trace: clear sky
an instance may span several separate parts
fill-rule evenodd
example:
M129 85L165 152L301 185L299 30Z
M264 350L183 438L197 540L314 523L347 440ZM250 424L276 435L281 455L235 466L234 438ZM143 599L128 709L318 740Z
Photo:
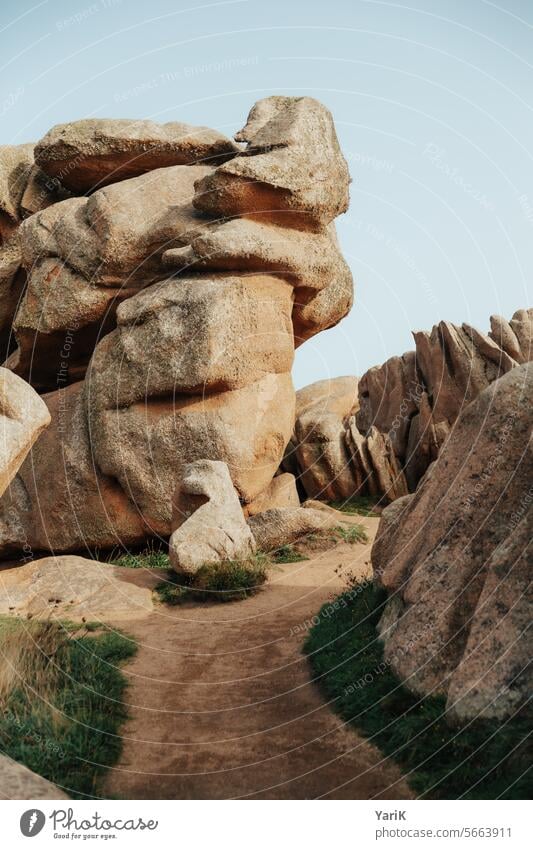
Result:
M341 243L357 282L354 310L339 326L307 342L297 353L294 375L297 387L330 375L362 374L365 369L412 347L411 330L428 329L439 320L465 321L485 330L492 312L510 317L516 309L530 305L533 252L533 1L517 0L495 3L482 0L413 0L406 4L376 0L232 0L217 2L186 0L1 0L0 11L0 144L36 141L54 124L90 116L148 118L160 122L175 120L212 126L230 134L242 127L253 101L270 94L311 95L330 107L353 180L350 211L337 222Z

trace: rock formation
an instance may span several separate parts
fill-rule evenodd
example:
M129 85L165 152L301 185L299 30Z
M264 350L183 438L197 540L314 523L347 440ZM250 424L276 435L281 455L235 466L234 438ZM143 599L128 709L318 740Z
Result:
M33 389L24 381L5 368L0 368L0 497L4 493L38 437L50 422L50 416L46 405Z
M294 425L294 391L290 374L295 345L340 321L352 303L352 279L336 241L333 219L347 208L349 177L328 110L310 98L271 97L257 103L235 143L213 131L176 124L91 120L54 128L34 149L26 145L24 155L39 175L45 170L66 199L36 204L26 221L18 211L8 227L10 243L0 249L0 279L4 326L13 329L17 345L5 364L41 391L53 421L0 503L0 552L18 551L25 543L36 550L68 551L141 542L146 536L171 534L171 501L185 464L199 460L225 461L242 505L250 504L270 487ZM18 197L6 206L6 217L20 202Z
M436 458L461 410L494 381L518 365L533 360L533 309L517 311L509 322L498 316L491 316L491 332L487 335L466 324L460 327L443 321L430 332L414 332L416 350L388 360L381 366L372 368L358 380L358 397L351 409L336 402L337 394L350 378L319 382L298 392L296 422L293 436L282 467L294 473L309 497L343 500L357 494L377 495L385 504L414 491L429 466ZM311 401L316 392L316 404Z
M72 555L56 557L47 557L12 568L3 570L0 588L0 614L45 619L54 618L73 621L92 620L100 621L131 620L144 617L153 610L152 591L127 580L131 575L126 569Z
M532 599L528 565L530 561L533 453L531 440L533 380L533 366L526 364L514 368L480 392L474 401L464 407L438 457L424 477L415 494L402 498L385 509L371 554L375 578L390 596L381 624L386 660L398 676L417 694L445 694L449 716L459 721L471 717L508 717L525 708L531 688L527 633Z
M179 573L194 573L203 565L232 560L245 560L255 553L255 542L247 524L226 463L219 461L201 460L185 465L173 500L172 533L169 542L169 554L171 566Z

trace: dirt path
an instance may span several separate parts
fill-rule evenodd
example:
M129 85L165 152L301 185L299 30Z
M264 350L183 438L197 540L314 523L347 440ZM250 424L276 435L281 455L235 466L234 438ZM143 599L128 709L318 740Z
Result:
M323 603L339 594L348 571L363 577L368 573L370 545L341 545L308 561L278 567L265 589L254 597L238 603L157 607L153 615L128 627L139 643L138 657L125 670L131 684L127 698L132 716L124 728L124 751L120 762L108 775L106 793L121 798L170 798L193 799L238 798L409 798L411 794L396 765L384 760L377 749L344 725L323 700L310 680L308 663L301 650L308 626ZM373 537L378 519L357 517Z

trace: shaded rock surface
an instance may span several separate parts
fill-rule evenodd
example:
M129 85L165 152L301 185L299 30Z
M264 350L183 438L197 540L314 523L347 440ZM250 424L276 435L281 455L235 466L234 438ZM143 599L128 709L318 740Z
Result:
M22 266L22 256L18 236L18 229L23 220L50 205L68 197L70 193L62 187L60 183L47 175L34 163L33 144L0 146L0 356L3 360L10 352L15 344L11 326L21 297L25 287L26 273Z
M178 573L194 573L203 565L232 560L247 560L255 551L255 542L246 522L226 464L220 461L200 460L184 466L181 477L173 502L172 526L173 530L169 543L170 564Z
M148 615L153 609L151 590L123 579L126 570L93 560L73 555L66 555L59 557L48 557L0 571L0 614L46 619L52 618L67 619L74 621L134 619Z
M300 507L300 501L294 476L289 473L282 473L274 477L268 487L255 499L244 507L244 512L245 516L252 516L270 509L292 509Z
M525 707L531 688L527 633L532 598L527 564L531 562L530 551L533 496L531 484L533 467L531 398L533 390L533 366L526 364L515 368L483 390L476 399L463 409L438 457L413 495L400 499L385 510L371 555L376 579L391 596L381 629L386 659L402 680L418 694L445 694L450 717L461 720L474 716L505 718Z

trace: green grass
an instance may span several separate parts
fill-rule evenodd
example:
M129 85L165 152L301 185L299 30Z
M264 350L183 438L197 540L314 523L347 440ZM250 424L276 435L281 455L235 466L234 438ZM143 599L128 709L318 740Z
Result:
M309 558L295 549L293 545L287 544L270 553L269 556L273 563L278 564L286 564L308 560Z
M267 568L271 561L266 554L259 553L245 561L227 561L217 564L205 564L193 575L169 572L166 580L155 587L155 591L163 603L174 605L187 601L212 601L225 602L241 600L255 594L267 578Z
M117 762L121 750L120 727L127 715L123 700L126 680L119 667L136 652L135 642L125 636L100 625L97 633L92 622L88 627L68 623L65 628L60 623L0 618L0 751L61 787L74 799L101 795L102 780L108 768Z
M314 678L335 711L352 724L385 754L399 763L416 793L426 798L465 799L529 798L531 790L524 772L530 764L525 742L529 724L523 719L502 722L479 720L454 729L446 720L444 699L439 697L418 698L400 684L383 659L381 644L377 639L376 626L383 608L384 594L369 585L357 592L355 587L341 597L345 603L335 605L335 614L331 616L331 603L324 606L319 615L319 621L311 631L304 647L310 662Z
M379 502L379 498L371 496L354 496L345 500L328 502L329 506L342 512L352 515L356 514L364 516L374 516L378 515L374 512L374 508Z
M116 550L110 553L107 561L113 565L129 568L138 569L144 568L165 570L169 568L169 560L168 551L152 543L139 552L135 553L126 552L122 554L117 554Z
M338 526L331 531L333 537L349 544L364 543L368 543L368 537L364 528L359 525L354 525L350 526Z

